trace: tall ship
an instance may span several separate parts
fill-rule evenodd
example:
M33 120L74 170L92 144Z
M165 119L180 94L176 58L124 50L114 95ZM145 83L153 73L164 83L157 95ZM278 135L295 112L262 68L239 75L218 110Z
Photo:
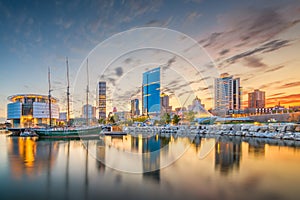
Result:
M69 98L70 94L69 89L70 89L69 82L69 72L68 59L66 59L67 73L67 126L63 127L54 127L52 126L51 113L51 91L50 68L48 68L48 81L49 91L48 95L49 101L49 117L50 119L49 128L35 129L35 133L40 137L45 138L76 138L95 137L99 137L100 131L101 131L101 127L97 125L95 126L89 126L88 112L86 112L86 125L84 126L71 126L70 123L70 113ZM89 85L88 64L88 59L87 61L87 81L86 98L86 102L88 106L89 89Z

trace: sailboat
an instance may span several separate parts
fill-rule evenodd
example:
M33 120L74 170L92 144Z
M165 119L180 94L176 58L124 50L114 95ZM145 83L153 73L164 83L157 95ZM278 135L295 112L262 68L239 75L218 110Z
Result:
M69 88L69 74L68 59L66 60L67 70L67 80L68 84L67 87L67 126L65 127L52 127L51 118L51 98L50 69L48 70L48 74L49 94L48 93L49 101L49 117L50 119L49 128L41 129L37 129L35 130L36 134L40 137L47 138L84 138L88 137L89 138L93 137L98 138L101 130L101 126L89 126L88 113L88 98L89 88L88 67L88 59L87 62L87 84L86 99L87 103L86 122L86 126L76 127L74 127L70 126L70 117L69 96L70 95Z

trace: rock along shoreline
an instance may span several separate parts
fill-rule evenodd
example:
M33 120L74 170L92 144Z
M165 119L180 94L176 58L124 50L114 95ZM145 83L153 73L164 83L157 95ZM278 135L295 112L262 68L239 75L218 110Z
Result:
M156 126L140 127L124 127L123 131L129 134L146 133L158 133L162 135L169 134L173 134L179 136L191 136L199 134L203 135L207 134L212 135L243 136L248 137L267 138L274 139L293 140L300 141L300 124L285 123L281 124L268 124L264 125L246 124L227 124L209 125L187 126L180 126L160 127Z

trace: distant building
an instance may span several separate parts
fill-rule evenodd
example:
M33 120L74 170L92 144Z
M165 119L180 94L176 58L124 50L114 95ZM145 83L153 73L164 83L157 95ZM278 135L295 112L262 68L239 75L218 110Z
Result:
M188 110L190 111L194 110L195 107L200 106L203 108L205 107L205 105L201 103L201 99L196 96L196 97L193 101L191 105L188 106Z
M252 93L248 93L248 108L265 108L265 92L263 91L258 90L254 90Z
M106 82L100 81L98 84L98 91L99 95L98 102L99 115L99 119L106 119Z
M59 115L59 120L62 121L66 121L67 119L67 112L60 112Z
M159 114L161 110L160 93L160 67L158 67L143 73L142 92L142 113L145 115Z
M165 113L171 113L172 111L172 106L169 105L169 96L164 93L162 93L160 99L161 108L162 114Z
M241 94L240 79L238 78L233 79L233 76L229 76L229 74L225 73L220 75L222 76L221 77L215 79L215 112L219 115L225 115L229 112L227 111L241 110Z
M12 121L12 127L33 127L37 125L46 126L50 124L49 100L49 97L45 95L31 94L18 94L20 95L15 95L8 97L8 100L12 102L7 105L7 119ZM56 121L59 117L59 108L57 104L58 100L51 96L51 122L54 126L56 123Z
M82 118L84 118L88 117L90 119L96 118L96 107L91 105L87 105L87 104L83 106L82 109Z
M131 117L138 116L140 115L139 104L139 100L137 99L132 99L131 102L131 112L130 110L131 114Z

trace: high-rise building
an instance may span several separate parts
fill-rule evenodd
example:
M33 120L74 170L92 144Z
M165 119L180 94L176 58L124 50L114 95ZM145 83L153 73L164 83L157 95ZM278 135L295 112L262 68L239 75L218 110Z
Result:
M241 108L241 94L240 79L238 78L233 79L233 76L229 76L229 74L225 73L220 75L222 76L221 77L215 79L215 111L221 115L225 115L229 110L240 110Z
M160 113L161 108L160 101L160 67L158 67L143 73L142 92L142 112L144 115L155 114Z
M99 118L100 119L106 119L106 82L102 81L100 81L98 85L98 91L99 95L98 100Z
M172 110L172 106L169 105L169 96L164 93L162 93L161 96L161 102L160 100L161 105L161 109L162 113L160 114L166 113L170 113Z
M132 99L131 102L131 117L138 116L140 115L139 104L139 100L137 99Z
M82 111L82 117L84 118L88 117L88 119L96 118L96 107L93 107L95 106L85 104L84 106L83 104Z
M248 108L264 108L265 106L265 92L263 91L261 91L257 89L252 92L253 93L248 93Z

